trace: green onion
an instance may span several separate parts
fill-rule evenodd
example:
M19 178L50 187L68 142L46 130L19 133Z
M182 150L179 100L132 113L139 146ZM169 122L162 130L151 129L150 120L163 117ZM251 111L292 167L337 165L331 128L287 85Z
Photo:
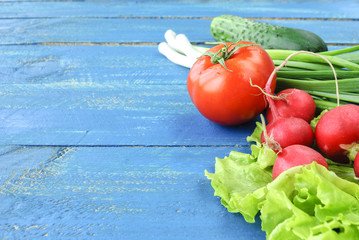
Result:
M329 51L319 53L322 55L329 56L335 56L341 54L347 53L351 53L359 50L359 44L358 46L354 46L345 48L342 49Z
M303 62L299 61L295 61L289 60L286 64L284 68L283 68L278 72L289 69L294 70L312 70L314 71L325 70L333 72L328 64L319 63ZM273 57L272 57L274 65L278 66L284 61L282 60L273 59ZM340 70L342 68L338 68L337 66L336 70Z
M325 58L331 62L334 66L336 66L349 69L350 70L359 70L359 65L355 63L336 56L325 55ZM285 50L276 50L268 49L267 52L272 58L272 59L281 60L285 60L288 56L297 51ZM322 59L308 54L305 54L301 55L297 55L295 56L290 60L295 61L305 62L316 63L324 63L326 62Z
M315 98L314 99L316 105L317 113L319 113L323 111L324 110L331 109L337 107L337 106L336 102L329 101Z
M292 79L277 77L277 90L283 90L289 88L294 88L311 91L319 91L333 93L336 91L335 80L329 80L325 81L319 80L310 80L296 79ZM359 77L354 79L339 79L338 82L339 89L339 93L346 92L354 92L359 93ZM359 98L359 95L356 96Z
M340 94L340 98L344 101L355 103L359 104L359 99L358 95L353 93L347 92L341 92ZM338 96L334 93L323 92L317 91L306 90L309 94L320 97L331 99L335 100L337 97Z
M320 80L330 80L334 79L334 75L332 70L319 70L315 71L288 71L278 72L277 75L278 77L291 78L310 78ZM349 78L354 78L359 77L359 71L358 71L337 70L336 71L337 77L338 79Z
M350 53L337 56L348 61L350 61L354 63L359 64L359 52L354 52L356 53Z

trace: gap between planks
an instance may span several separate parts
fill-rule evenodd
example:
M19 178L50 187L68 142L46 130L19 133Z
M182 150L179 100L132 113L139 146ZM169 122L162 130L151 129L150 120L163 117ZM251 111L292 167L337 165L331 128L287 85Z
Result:
M250 144L242 145L235 144L233 145L181 145L110 145L75 145L60 145L54 145L38 144L40 145L32 144L27 144L23 145L10 145L13 146L17 146L20 150L20 148L33 147L50 147L71 148L204 148L217 147L221 148L236 147L250 147Z
M59 17L0 17L0 20L13 19L50 19L67 18L90 19L184 19L207 20L212 20L216 17L196 17L174 16L116 16L110 17L102 16L98 17L84 16L83 17L79 16L63 16ZM359 18L326 18L321 17L317 18L307 17L245 17L246 19L255 20L269 20L302 21L359 21ZM4 1L0 1L0 4L5 2Z

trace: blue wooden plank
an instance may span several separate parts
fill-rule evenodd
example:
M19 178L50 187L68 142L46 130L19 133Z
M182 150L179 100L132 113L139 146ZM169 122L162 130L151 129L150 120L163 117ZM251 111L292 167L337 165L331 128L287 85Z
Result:
M47 18L60 17L64 18L79 17L101 17L106 18L133 17L213 17L225 13L239 15L246 17L284 17L291 18L295 17L318 18L359 18L357 1L299 1L295 0L285 1L235 1L231 0L223 1L182 1L178 0L174 1L74 1L44 1L0 1L0 16L8 18Z
M128 85L118 86L114 89L108 88L103 89L84 85L80 88L50 88L45 85L3 85L0 97L0 118L2 122L0 130L1 135L0 144L33 145L237 145L247 145L245 137L254 130L254 121L239 127L222 127L207 120L200 114L191 102L185 85L150 85L141 87Z
M71 45L50 46L42 45L22 45L18 46L0 46L0 83L35 84L48 84L50 88L67 88L71 87L78 88L86 87L99 88L115 88L120 85L127 84L141 85L160 84L168 85L171 84L186 84L188 69L176 66L159 53L156 45L122 46L96 45L87 45L83 46Z
M46 18L35 19L21 18L19 19L0 19L0 44L27 44L50 43L105 43L109 44L130 43L157 43L163 40L163 36L166 30L172 29L176 32L186 34L190 40L196 42L213 41L210 31L211 19L193 19L189 18L181 19L147 19L137 18L133 19L119 18ZM311 31L322 37L325 42L333 44L338 43L357 44L359 36L357 31L352 31L352 29L359 29L359 21L335 21L323 20L319 21L307 20L261 20L259 21L267 22L289 27L293 27Z
M0 238L9 239L37 239L44 236L54 239L72 238L81 239L221 239L264 239L264 234L260 229L260 220L253 224L246 223L241 215L228 213L217 198L213 196L213 190L204 174L204 169L213 171L214 157L225 157L232 149L248 152L248 148L206 148L162 147L138 148L134 147L114 148L42 148L33 147L22 149L10 154L0 156L0 166L7 167L8 172L0 171Z

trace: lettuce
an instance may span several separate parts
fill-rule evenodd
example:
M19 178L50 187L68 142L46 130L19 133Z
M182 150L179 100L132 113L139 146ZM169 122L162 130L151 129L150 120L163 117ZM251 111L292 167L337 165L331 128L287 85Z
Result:
M272 176L272 167L276 157L273 151L260 143L260 125L257 125L257 130L247 139L256 143L251 146L251 154L232 151L229 156L222 159L216 157L215 172L211 173L205 170L205 174L210 181L214 191L214 195L220 197L222 203L229 212L240 212L248 223L254 223L256 214L260 214L262 230L266 232L267 239L313 239L342 239L351 240L358 239L359 233L359 186L353 176L353 169L347 166L335 164L329 166L330 171L321 165L314 162L308 165L291 168L280 175L273 181Z
M282 239L281 236L286 236L284 239L358 239L359 233L359 185L345 180L339 177L333 172L328 170L323 166L313 162L312 164L293 168L282 174L272 182L267 185L267 194L260 210L261 212L262 228L267 234L267 239Z
M272 175L270 170L261 168L253 155L232 151L229 156L224 158L225 159L216 158L215 173L210 173L205 170L205 174L209 180L211 178L211 184L215 191L215 196L219 196L221 199L221 203L227 208L229 212L240 212L248 222L253 223L256 215L260 208L259 204L263 201L266 194L265 190L265 186L272 181Z

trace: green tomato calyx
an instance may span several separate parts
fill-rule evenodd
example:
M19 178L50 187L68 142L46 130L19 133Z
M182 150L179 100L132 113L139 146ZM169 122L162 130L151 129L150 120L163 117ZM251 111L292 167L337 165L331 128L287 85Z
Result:
M236 44L232 43L228 45L225 43L223 43L224 46L216 52L207 52L202 55L203 56L210 56L211 58L211 62L214 64L220 64L228 71L232 72L232 70L230 70L226 67L225 62L227 60L239 49L243 47L255 46L257 44L240 44L234 45ZM234 47L231 46L235 45L234 46Z

